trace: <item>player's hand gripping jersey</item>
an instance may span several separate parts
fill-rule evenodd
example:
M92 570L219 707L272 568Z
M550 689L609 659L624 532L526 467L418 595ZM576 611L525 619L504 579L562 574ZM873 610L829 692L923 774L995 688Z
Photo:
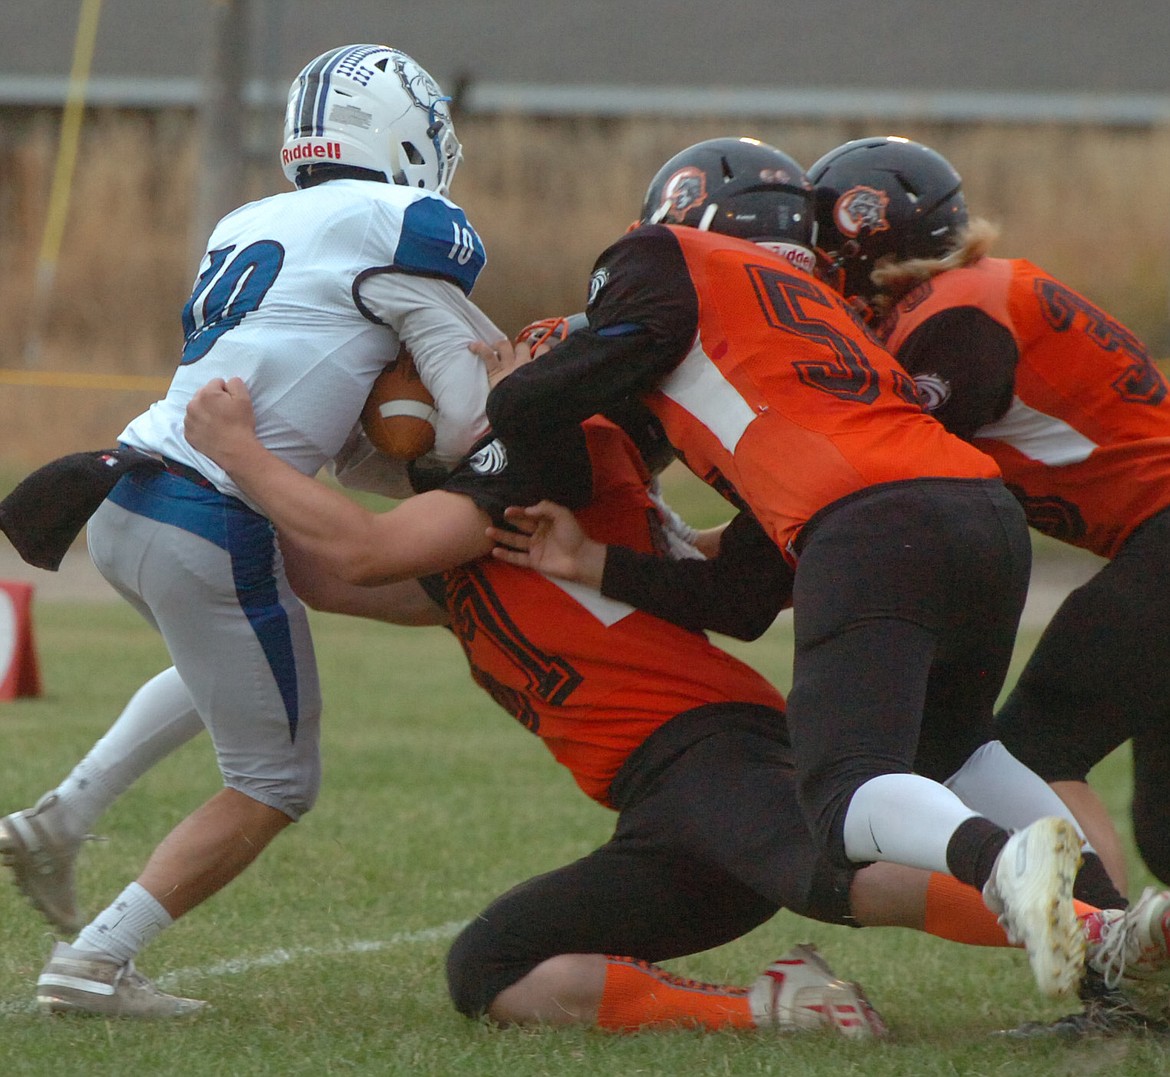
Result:
M262 199L230 213L215 228L183 317L185 340L181 361L166 397L128 425L120 440L195 468L225 493L240 496L227 474L184 441L183 424L187 401L212 377L246 379L255 410L258 435L269 449L310 476L336 455L352 431L374 379L406 343L440 411L434 456L449 465L458 460L485 429L486 373L466 343L502 335L467 298L484 263L483 246L460 208L438 194L396 185L343 179Z
M488 408L493 430L506 440L579 419L630 393L640 394L662 422L668 437L690 469L738 505L748 505L776 543L793 556L799 532L819 510L855 492L880 483L924 477L995 478L999 474L994 462L947 432L921 409L910 377L856 322L840 298L810 275L760 245L688 227L646 226L627 234L600 256L593 274L588 312L590 329L573 334L548 357L517 370L492 391Z
M1110 559L1139 524L1170 504L1170 398L1165 381L1138 338L1082 296L1026 261L983 258L969 266L940 273L908 293L879 328L880 336L914 378L928 407L941 422L994 458L1036 529Z

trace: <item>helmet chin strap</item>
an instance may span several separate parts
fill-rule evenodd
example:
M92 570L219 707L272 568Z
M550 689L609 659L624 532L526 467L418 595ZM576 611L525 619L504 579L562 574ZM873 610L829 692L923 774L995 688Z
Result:
M718 203L711 203L706 208L697 226L698 230L708 230L718 211Z

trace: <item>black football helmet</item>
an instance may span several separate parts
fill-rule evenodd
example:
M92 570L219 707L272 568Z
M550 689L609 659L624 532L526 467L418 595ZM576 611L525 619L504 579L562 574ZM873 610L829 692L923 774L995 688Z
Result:
M675 155L660 168L647 189L640 220L642 224L660 223L689 226L759 243L784 247L795 245L811 251L814 217L811 187L798 163L776 148L751 138L718 138L697 143Z
M967 224L968 216L959 174L945 158L925 145L898 137L874 137L850 141L823 155L807 172L815 191L817 247L843 277L840 286L845 295L871 299L878 290L869 277L878 259L890 254L897 260L941 257L953 247L958 232Z

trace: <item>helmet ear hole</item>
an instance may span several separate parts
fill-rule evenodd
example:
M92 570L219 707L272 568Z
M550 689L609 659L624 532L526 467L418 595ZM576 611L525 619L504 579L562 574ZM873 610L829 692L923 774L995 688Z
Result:
M896 178L907 200L912 204L917 204L921 196L918 187L911 178L899 174Z
M415 165L420 165L425 163L425 157L412 142L402 142L402 149L409 163Z

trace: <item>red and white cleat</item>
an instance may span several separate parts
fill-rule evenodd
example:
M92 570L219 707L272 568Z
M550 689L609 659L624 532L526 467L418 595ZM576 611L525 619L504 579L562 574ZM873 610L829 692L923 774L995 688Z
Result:
M749 1001L758 1026L788 1032L816 1030L829 1030L846 1038L859 1040L885 1038L889 1033L882 1018L869 1002L859 984L839 980L813 945L797 946L772 963L750 988Z
M1123 979L1170 981L1170 891L1147 887L1137 901L1124 910L1111 909L1095 911L1082 919L1086 940L1086 965L1101 975L1108 987L1113 988Z

